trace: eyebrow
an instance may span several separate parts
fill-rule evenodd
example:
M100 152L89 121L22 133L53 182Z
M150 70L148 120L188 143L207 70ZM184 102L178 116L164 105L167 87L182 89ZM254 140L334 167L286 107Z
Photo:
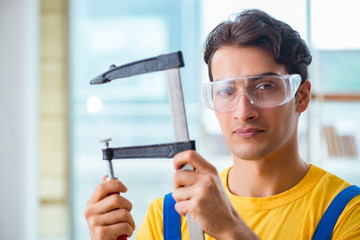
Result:
M261 74L253 75L254 76L261 76L272 75L281 76L277 73L273 72L269 71L270 72L266 72ZM250 75L249 77L251 77Z
M251 80L249 81L255 81L260 80L258 79L264 76L280 76L279 74L272 72L266 72L261 74L249 76L247 77Z
M280 74L273 72L269 71L267 72L266 72L254 75L242 76L234 77L237 78L246 78L260 76L260 77L263 76L272 75L276 76L280 76ZM233 79L231 78L223 78L221 79L215 79L211 82L219 81L227 79Z

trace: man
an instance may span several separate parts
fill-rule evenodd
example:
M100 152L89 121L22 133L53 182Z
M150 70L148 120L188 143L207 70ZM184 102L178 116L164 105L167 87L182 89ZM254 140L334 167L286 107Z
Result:
M233 154L233 166L218 174L213 166L194 151L187 151L177 154L174 159L174 167L178 171L186 162L195 168L195 172L177 171L174 175L174 190L172 195L176 202L174 209L183 216L188 212L204 231L206 239L312 239L316 228L329 205L336 195L350 184L335 176L302 160L299 155L297 130L300 114L307 109L310 99L310 85L307 68L312 57L305 43L290 26L273 18L260 10L248 10L238 15L234 21L227 21L220 24L210 33L205 45L204 61L208 64L210 83L204 84L204 95L207 106L214 110L226 141ZM85 213L93 239L113 239L122 234L131 235L135 227L130 212L132 203L118 195L108 195L114 192L126 192L125 186L119 181L102 182L90 199ZM358 195L349 202L336 222L331 239L360 239L360 196ZM156 200L151 204L143 222L138 230L136 239L163 239L163 198ZM189 239L185 218L181 217L181 231L182 239Z

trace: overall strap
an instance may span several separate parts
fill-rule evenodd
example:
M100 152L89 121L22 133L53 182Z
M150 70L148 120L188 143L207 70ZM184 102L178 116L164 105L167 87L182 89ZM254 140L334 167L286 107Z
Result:
M163 228L164 240L181 240L181 217L179 213L175 210L175 205L176 201L172 198L172 193L169 193L165 195L163 208Z
M312 240L331 240L332 233L338 218L348 203L356 196L360 194L360 188L354 185L353 185L346 188L339 193L333 200L327 209L320 221L317 227L313 236Z

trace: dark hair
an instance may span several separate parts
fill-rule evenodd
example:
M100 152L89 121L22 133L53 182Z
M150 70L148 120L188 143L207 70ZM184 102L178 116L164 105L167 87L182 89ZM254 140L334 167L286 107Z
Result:
M308 77L308 71L307 67L311 63L312 57L308 47L297 31L293 30L289 25L270 16L266 13L260 10L254 9L246 10L236 16L235 20L228 20L221 23L210 32L205 43L204 60L208 66L210 81L213 81L211 71L211 63L214 53L221 47L227 45L241 47L253 47L251 46L261 47L272 53L276 62L285 66L289 74L300 74L302 78L302 84Z

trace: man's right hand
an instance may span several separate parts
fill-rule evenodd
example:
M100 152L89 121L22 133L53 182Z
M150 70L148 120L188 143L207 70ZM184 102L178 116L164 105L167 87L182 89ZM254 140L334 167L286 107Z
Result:
M119 194L127 191L126 185L117 180L113 180L107 181L105 180L107 176L104 176L102 183L98 185L98 186L89 200L84 214L88 224L91 237L92 240L108 240L112 239L116 240L119 236L124 235L131 236L135 228L135 224L130 212L132 208L131 202Z

